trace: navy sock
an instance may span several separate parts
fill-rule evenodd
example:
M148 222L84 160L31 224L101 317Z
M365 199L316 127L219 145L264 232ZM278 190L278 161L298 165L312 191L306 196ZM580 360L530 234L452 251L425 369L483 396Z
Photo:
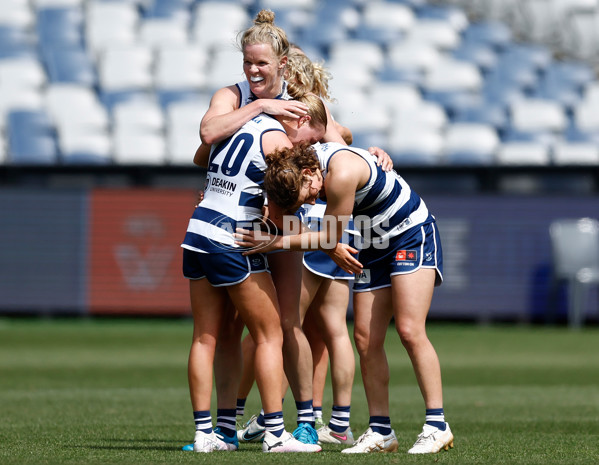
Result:
M390 417L386 416L371 416L369 422L369 426L372 431L376 432L385 436L390 434L392 430L391 431L391 426Z
M350 406L336 406L334 405L332 409L331 418L329 423L329 427L332 431L340 433L345 431L349 428L350 410Z
M444 408L436 408L434 409L426 409L425 423L431 426L433 426L443 431L446 429L446 425L444 417Z
M205 411L194 411L193 414L195 425L196 431L201 431L209 435L212 431L212 421L211 414L209 410Z
M312 399L307 401L296 401L297 415L297 424L304 423L309 423L313 427L315 426L313 408L312 403Z
M226 436L231 437L236 433L236 409L217 409L217 422L216 426L220 428L221 432L225 434Z
M242 416L245 414L245 410L246 398L238 398L236 404L236 415L238 416Z
M263 427L265 426L265 418L264 411L265 410L261 409L260 413L257 418L257 424Z
M280 438L285 430L284 426L283 417L283 411L266 414L264 414L263 419L264 419L266 431Z

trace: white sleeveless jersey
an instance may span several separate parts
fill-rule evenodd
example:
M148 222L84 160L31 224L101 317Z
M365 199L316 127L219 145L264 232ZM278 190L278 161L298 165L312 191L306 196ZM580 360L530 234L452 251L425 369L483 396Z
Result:
M267 115L263 114L252 119L233 135L212 147L209 161L204 198L195 211L190 221L182 247L199 252L228 252L238 248L232 235L238 225L248 227L248 222L259 221L262 217L262 209L264 202L263 180L266 167L265 156L262 146L262 136L269 131L284 131L282 125L275 119Z
M334 154L341 150L348 150L362 157L368 164L370 171L370 176L367 184L355 193L355 201L353 210L354 226L361 233L364 247L381 243L404 232L414 226L424 223L434 221L424 202L395 171L385 172L377 163L376 158L366 150L361 149L336 143L325 143L314 146L321 165L322 175L326 178L329 163Z
M248 104L257 99L257 97L251 92L249 84L247 80L245 80L235 84L240 94L240 103L239 107L242 107ZM288 94L287 87L287 82L283 80L282 91L275 99L290 100L293 98Z

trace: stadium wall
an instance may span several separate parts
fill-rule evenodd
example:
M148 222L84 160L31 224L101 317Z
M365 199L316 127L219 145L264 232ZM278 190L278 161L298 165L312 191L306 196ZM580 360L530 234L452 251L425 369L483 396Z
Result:
M0 189L0 245L0 314L155 315L190 316L187 282L181 275L181 242L197 196L196 189L150 188L101 188L68 190L26 189L21 187ZM473 320L481 322L498 320L521 321L543 320L548 311L557 310L558 316L566 314L563 292L556 297L551 295L551 255L548 228L554 218L599 217L599 198L595 196L570 196L438 195L424 195L426 203L437 218L443 242L445 282L436 292L431 311L431 318ZM596 293L589 303L596 317L598 308Z

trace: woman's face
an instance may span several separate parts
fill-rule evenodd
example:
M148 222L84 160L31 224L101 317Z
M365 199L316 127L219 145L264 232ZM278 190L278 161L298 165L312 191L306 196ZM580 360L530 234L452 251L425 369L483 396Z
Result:
M283 118L278 119L282 124L291 143L294 145L304 141L314 144L322 140L325 134L326 130L325 126L321 124L316 124L312 125L309 117L304 116L297 120L290 120Z
M319 196L320 192L323 187L323 177L320 170L316 169L315 171L306 173L306 178L300 191L297 203L298 207L304 204L309 204L314 205L316 201Z
M268 44L254 44L245 46L243 53L243 68L246 78L249 82L252 93L259 98L274 98L278 96L282 90L282 78L287 58L279 59L274 53L272 47Z

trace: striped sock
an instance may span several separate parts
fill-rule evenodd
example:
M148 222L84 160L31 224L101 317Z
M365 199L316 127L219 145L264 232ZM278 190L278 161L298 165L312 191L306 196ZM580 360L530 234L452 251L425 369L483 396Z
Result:
M268 414L264 414L263 418L265 424L266 430L277 437L281 437L281 436L285 430L284 427L283 414L282 410L277 412L270 413Z
M246 398L240 399L242 398L238 398L236 404L236 415L238 416L242 416L245 414L245 410Z
M202 431L203 433L210 434L212 431L212 420L211 415L209 410L207 411L194 411L193 413L196 431Z
M265 410L261 409L260 413L257 418L257 424L264 427L265 425L265 416L264 411Z
M425 422L427 424L435 427L442 431L446 430L446 425L444 415L444 408L436 408L434 409L426 409L426 413Z
M332 431L340 433L346 430L349 428L350 410L350 406L337 406L333 405L329 427Z
M313 406L314 419L316 420L318 419L322 420L323 415L322 414L322 407L315 407Z
M385 436L391 434L391 426L390 417L386 416L371 416L369 422L369 426L371 430L377 433L381 434Z
M216 426L220 428L221 432L225 434L226 436L231 437L236 433L236 409L217 409L217 422Z
M315 424L314 419L314 414L313 410L312 399L307 401L296 401L297 415L297 424L304 423L309 423L313 428Z

